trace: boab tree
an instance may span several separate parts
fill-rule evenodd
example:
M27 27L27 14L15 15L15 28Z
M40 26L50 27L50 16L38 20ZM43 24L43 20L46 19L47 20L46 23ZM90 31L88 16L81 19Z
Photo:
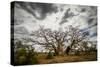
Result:
M68 53L69 55L69 53L72 48L76 49L75 48L79 49L79 47L82 47L81 49L83 49L83 47L81 46L85 45L83 43L84 41L87 42L88 37L87 39L88 35L87 37L88 33L89 32L81 32L80 29L79 29L76 27L69 26L68 28L67 26L68 38L69 46L67 47L65 51L67 55ZM75 51L75 50L74 49L74 51Z
M44 27L40 27L40 29L36 31L34 31L31 35L34 37L30 40L34 43L33 44L37 45L36 44L44 46L46 49L53 50L55 54L55 55L59 55L65 53L66 51L67 55L70 51L72 47L72 46L76 46L77 43L77 45L81 42L86 38L85 34L84 34L79 31L80 30L71 26L70 26L65 30L67 31L63 31L59 29L57 32L57 30L53 31L50 29L44 29ZM66 45L67 42L69 45L68 47L65 47ZM67 50L64 50L65 49Z
M37 31L34 31L32 35L33 37L33 39L31 39L34 44L36 44L41 45L47 49L51 50L49 51L53 50L56 56L57 55L63 54L64 51L63 50L65 45L64 44L65 40L66 42L67 40L66 36L67 38L67 33L65 32L60 31L62 30L57 31L53 31L50 29L44 29L43 27L39 27L41 28Z

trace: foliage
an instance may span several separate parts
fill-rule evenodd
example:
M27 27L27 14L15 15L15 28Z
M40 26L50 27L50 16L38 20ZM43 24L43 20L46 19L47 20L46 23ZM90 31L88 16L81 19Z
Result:
M36 55L36 52L34 52L34 48L31 47L31 49L29 45L27 48L27 46L22 44L20 40L19 42L17 42L15 50L15 58L14 56L15 60L15 65L23 65L30 64L34 64L38 63L37 59L35 55ZM20 46L20 47L19 48L19 46ZM30 48L30 49L29 50L29 48Z
M53 59L53 53L50 51L47 56L46 59Z

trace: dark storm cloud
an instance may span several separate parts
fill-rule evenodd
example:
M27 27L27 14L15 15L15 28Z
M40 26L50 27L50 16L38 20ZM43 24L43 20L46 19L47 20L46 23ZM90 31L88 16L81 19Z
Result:
M67 20L63 19L61 19L63 20L59 23L61 25L69 21L66 19Z
M24 2L16 2L16 4L20 5L15 7L21 8L33 15L36 19L43 20L49 12L49 14L50 14L54 12L57 12L57 7L53 6L55 5L53 4L48 3L50 4L47 3L38 3ZM38 11L38 14L41 16L39 17L37 16L35 12L36 11Z
M92 21L93 23L94 18L90 18L89 20L88 18L88 23L89 25Z
M80 7L80 10L81 8L80 13L87 13L88 17L84 19L87 21L88 26L86 28L79 30L82 32L88 32L90 37L94 37L97 36L97 7L95 6L87 6L89 7L85 6ZM94 28L94 30L90 30L93 29ZM91 33L92 33L92 34L91 35Z
M90 31L87 31L83 32L83 34L89 36L90 35Z
M87 9L83 8L82 7L81 12L85 12L86 10Z
M87 19L88 21L87 22L89 26L93 25L97 25L97 18L91 18Z
M70 17L69 11L70 13L70 9L71 8L67 9L64 15L63 19L65 19L69 17Z
M79 31L87 35L88 36L92 37L97 36L97 29L96 31L97 27L97 7L93 6L70 6L64 5L64 6L57 4L45 3L41 3L25 2L17 2L15 3L16 11L16 15L14 20L11 21L15 23L11 25L18 25L15 28L15 33L13 34L18 34L23 36L23 34L27 34L31 32L31 30L35 30L35 28L38 28L38 24L39 24L43 23L44 27L53 29L56 29L61 26L63 28L68 26L66 25L79 26L79 27L81 30Z
M80 30L80 32L83 32L88 30L92 28L93 27L97 27L97 23L93 23L95 24L89 26L85 28Z
M68 8L65 13L62 19L62 20L59 24L61 25L65 23L66 21L67 23L67 18L71 16L69 14L70 8Z
M97 32L93 33L90 37L94 37L97 36Z
M91 15L89 16L97 16L97 6L90 6L91 10Z
M71 18L74 16L78 16L76 15L72 12L71 13L71 9L69 8L68 8L65 13L63 17L61 22L59 24L61 25L69 21L66 19Z
M97 6L77 6L80 8L77 9L76 7L76 11L81 12L79 13L87 12L91 15L89 16L97 15Z
M92 37L98 36L97 35L97 23L95 23L95 24L88 27L80 30L80 32L84 33L89 36ZM92 34L91 35L91 33L92 33Z

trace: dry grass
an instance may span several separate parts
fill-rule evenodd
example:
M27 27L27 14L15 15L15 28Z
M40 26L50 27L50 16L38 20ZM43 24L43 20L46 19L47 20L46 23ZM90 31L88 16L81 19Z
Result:
M44 64L57 63L62 63L69 62L73 62L86 61L96 61L97 59L97 54L95 53L88 55L78 55L80 56L70 55L58 56L54 56L54 58L52 59L45 59L46 55L44 54L41 55L41 54L37 56L38 60L38 64Z

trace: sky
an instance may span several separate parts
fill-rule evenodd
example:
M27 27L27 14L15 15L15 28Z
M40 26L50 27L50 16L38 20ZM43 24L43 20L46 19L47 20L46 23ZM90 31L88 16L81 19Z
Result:
M13 7L14 11L14 22L11 23L14 23L14 34L15 38L20 38L24 36L27 37L31 32L39 29L39 26L44 26L44 28L49 28L53 30L58 30L60 27L63 31L70 25L74 26L72 27L77 27L79 28L81 32L87 32L89 37L90 37L91 42L92 41L97 41L97 7L95 6L81 5L65 4L48 3L44 3L28 2L15 2L14 9Z

